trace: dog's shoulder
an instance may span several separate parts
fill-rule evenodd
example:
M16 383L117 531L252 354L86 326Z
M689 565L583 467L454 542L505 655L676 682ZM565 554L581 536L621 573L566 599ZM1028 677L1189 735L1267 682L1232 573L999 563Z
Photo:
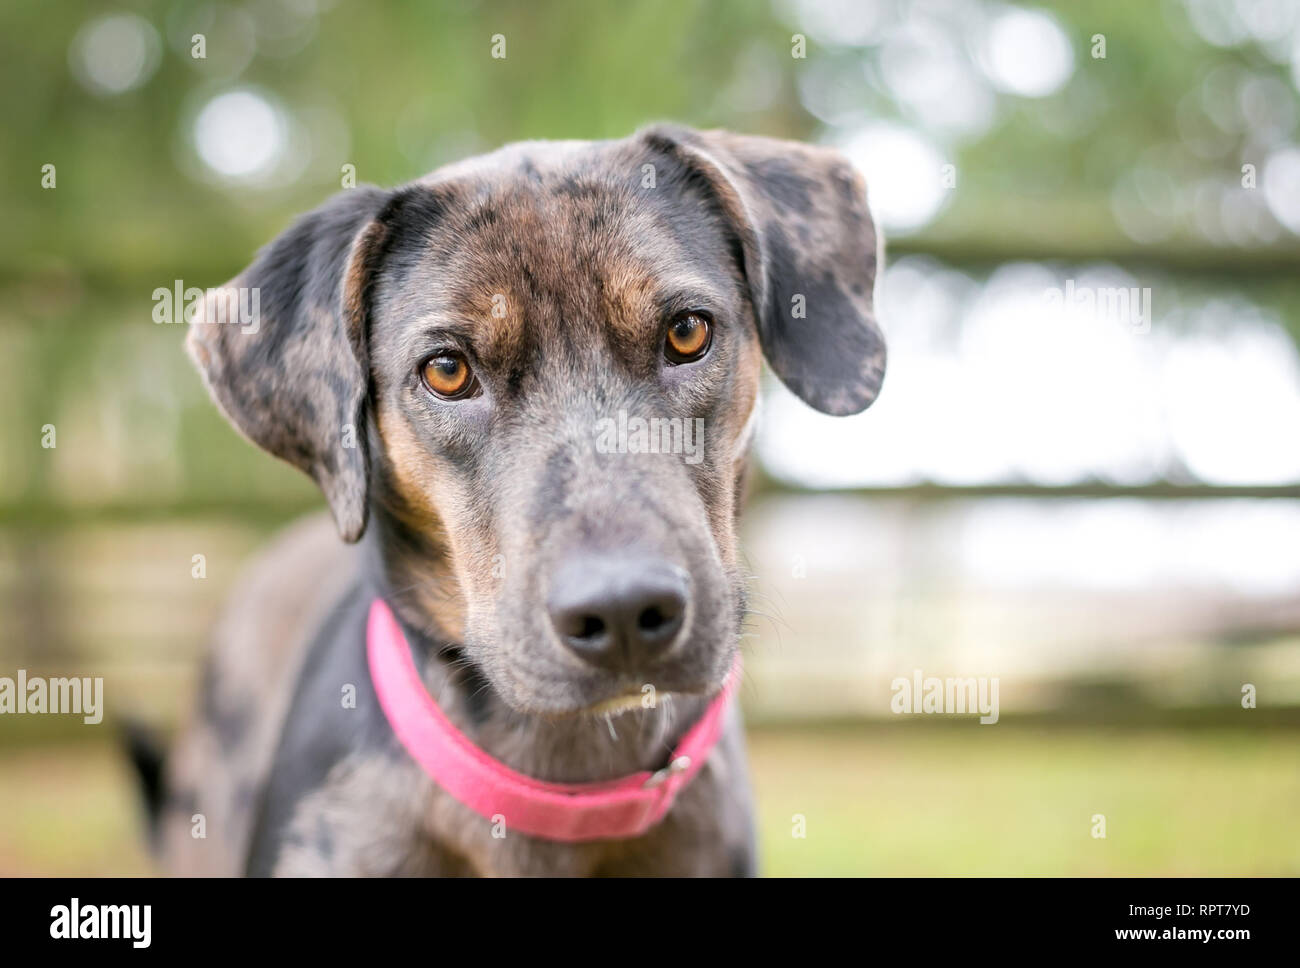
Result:
M287 527L247 566L231 593L217 625L203 666L194 711L173 749L167 768L167 796L160 830L162 859L167 868L177 873L236 874L248 842L306 654L339 605L356 588L360 568L358 548L343 544L326 515L315 515Z

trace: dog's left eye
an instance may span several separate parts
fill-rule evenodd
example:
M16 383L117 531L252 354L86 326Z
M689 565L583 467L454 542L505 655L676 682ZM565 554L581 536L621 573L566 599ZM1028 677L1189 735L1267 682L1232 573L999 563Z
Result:
M445 399L459 399L470 395L475 388L476 382L467 360L462 354L452 351L446 351L430 357L422 364L421 373L424 384L436 395Z
M711 325L708 317L701 313L688 311L675 316L670 324L665 341L664 354L669 362L675 364L687 363L702 358L711 346Z

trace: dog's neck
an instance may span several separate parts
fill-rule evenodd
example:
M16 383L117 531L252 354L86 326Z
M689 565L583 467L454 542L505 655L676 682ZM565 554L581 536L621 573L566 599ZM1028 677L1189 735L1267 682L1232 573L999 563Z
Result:
M635 709L615 717L579 716L556 719L519 712L505 702L459 640L456 630L463 627L455 598L444 590L455 582L446 558L430 553L420 563L420 580L405 570L395 574L390 555L384 555L384 542L402 541L401 525L382 517L373 522L364 541L364 584L369 593L387 600L397 616L431 696L452 722L482 750L514 769L540 780L575 783L612 779L642 770L662 769L677 742L706 709L709 700L692 696L660 696L654 708ZM443 582L443 605L430 615L428 582ZM417 583L424 594L415 594Z

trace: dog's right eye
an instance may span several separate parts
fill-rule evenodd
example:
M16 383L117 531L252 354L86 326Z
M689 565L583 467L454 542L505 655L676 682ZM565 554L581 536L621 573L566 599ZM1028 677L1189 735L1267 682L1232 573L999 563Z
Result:
M434 394L445 399L459 399L467 396L474 390L476 383L468 362L462 354L452 351L445 351L428 358L421 366L421 375L425 386Z
M679 314L671 321L665 341L664 355L671 364L679 364L692 362L703 357L710 347L712 334L709 318L701 312L688 311Z

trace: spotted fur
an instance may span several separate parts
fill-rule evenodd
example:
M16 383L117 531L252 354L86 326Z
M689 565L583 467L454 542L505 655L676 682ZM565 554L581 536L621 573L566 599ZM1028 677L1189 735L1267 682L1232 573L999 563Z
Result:
M860 179L837 153L786 142L660 125L618 142L529 142L447 167L401 189L350 189L288 229L229 286L259 288L263 315L254 333L229 326L193 326L188 346L219 406L250 440L311 474L321 486L344 544L327 547L316 524L283 540L234 599L209 669L195 727L185 736L173 767L168 855L177 870L262 874L752 874L753 830L739 713L731 716L722 743L661 825L636 841L562 845L508 832L504 835L441 791L398 746L375 700L363 657L365 607L375 595L390 601L414 648L428 688L455 723L502 762L540 779L579 783L658 767L719 687L734 658L746 601L735 531L762 359L807 403L832 415L861 411L880 391L886 356L871 302L879 248ZM586 711L646 684L582 662L558 644L544 609L550 574L575 549L621 551L632 547L681 563L691 595L682 640L653 669L656 705L607 721ZM689 464L679 454L601 452L596 427L619 414L704 421L703 459ZM465 354L482 384L479 395L455 402L436 399L418 379L422 360L449 347ZM713 345L701 361L667 367L661 353L668 320L683 310L704 310L713 320ZM187 816L211 814L206 843L187 836ZM347 686L355 690L355 709L339 701Z

